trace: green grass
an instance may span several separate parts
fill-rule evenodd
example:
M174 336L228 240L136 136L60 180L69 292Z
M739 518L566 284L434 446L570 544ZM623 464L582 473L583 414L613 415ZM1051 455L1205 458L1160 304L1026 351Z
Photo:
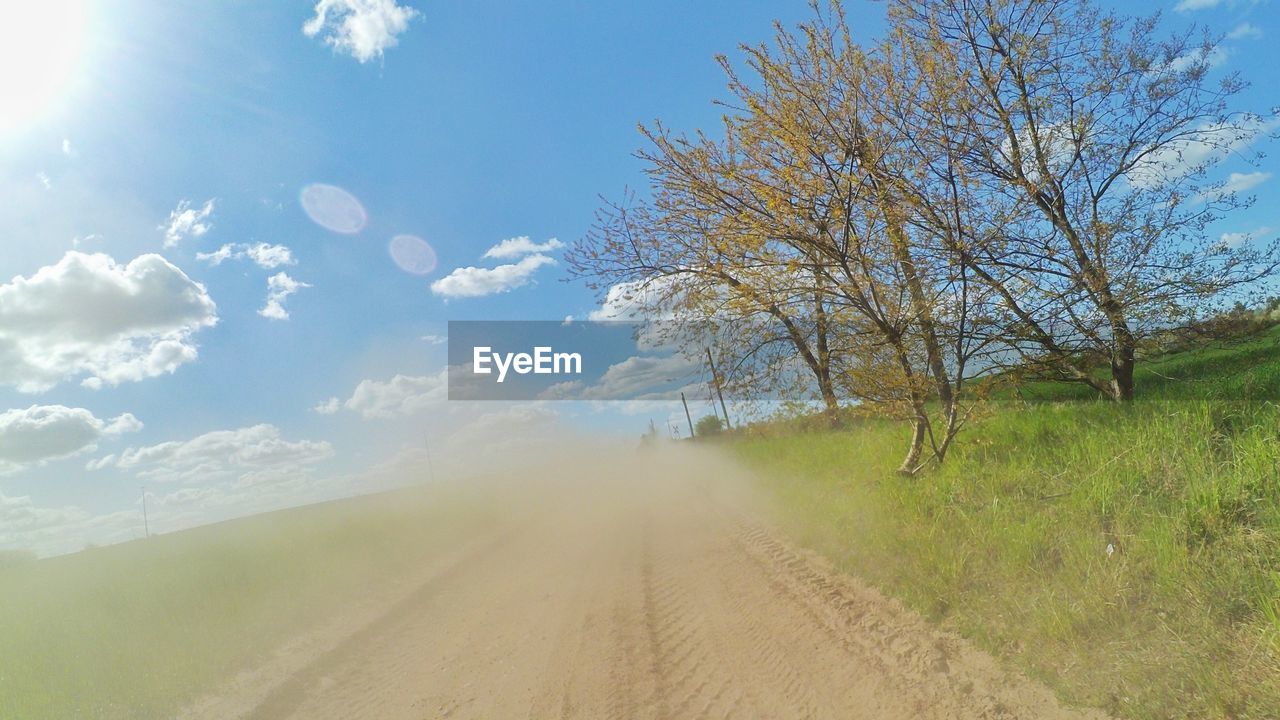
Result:
M962 437L945 466L907 480L894 474L907 436L902 425L871 420L850 431L791 433L775 427L733 445L777 503L780 521L800 541L1049 684L1071 703L1101 707L1123 718L1280 718L1280 388L1280 330L1251 340L1179 354L1145 365L1138 376L1140 399L1128 408L1081 397L1073 387L1038 384L1022 388L1021 396L1035 402L1000 401Z
M1276 325L1258 335L1210 342L1193 350L1141 361L1135 373L1137 396L1165 400L1220 400L1232 402L1280 401L1280 325ZM1035 382L1023 385L1017 392L1018 397L1030 402L1095 399L1097 392L1081 384Z
M175 710L270 652L278 643L326 619L361 598L384 592L388 581L443 550L460 529L486 522L490 512L468 495L415 489L267 514L56 558L0 567L0 718L171 718Z

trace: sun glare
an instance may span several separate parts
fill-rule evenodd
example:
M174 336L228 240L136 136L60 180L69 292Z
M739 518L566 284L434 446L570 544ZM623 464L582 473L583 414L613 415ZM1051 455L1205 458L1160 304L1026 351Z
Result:
M85 14L84 0L39 0L35 2L4 2L5 34L0 46L0 131L14 130L34 121L65 88L73 76L79 62L85 34Z

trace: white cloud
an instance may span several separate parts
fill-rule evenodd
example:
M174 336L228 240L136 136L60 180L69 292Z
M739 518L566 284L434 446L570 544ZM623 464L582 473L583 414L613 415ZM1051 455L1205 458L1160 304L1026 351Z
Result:
M37 179L45 190L52 190L52 182L49 176L45 172L41 171L36 174Z
M340 410L342 406L341 401L336 397L331 397L315 406L311 409L318 414L327 415L334 414Z
M506 239L488 249L484 254L483 258L500 259L509 259L527 255L547 253L564 247L563 243L556 238L552 238L541 244L535 243L527 236L520 236Z
M1233 40L1250 39L1260 39L1263 35L1263 31L1258 27L1248 22L1242 22L1234 28L1226 35L1227 39Z
M1199 194L1196 199L1200 201L1209 201L1225 199L1235 193L1244 193L1268 180L1272 176L1271 172L1260 172L1242 173L1232 172L1220 187L1211 188Z
M85 469L91 471L100 470L112 466L116 460L116 454L109 454L105 456L88 461L85 465Z
M1233 232L1223 233L1220 237L1220 243L1227 248L1236 248L1258 237L1264 236L1273 232L1272 227L1264 226L1248 232Z
M77 152L69 139L63 138L61 145L61 151L65 156L74 158L77 154Z
M357 413L367 419L383 419L412 415L446 400L448 383L447 368L433 375L417 376L398 374L387 380L364 379L357 385L348 399L344 401L337 397L331 397L311 408L317 414L330 415L344 409Z
M592 404L593 410L597 412L616 412L626 416L659 416L680 411L682 414L682 405L678 398L674 400L634 400L598 402ZM696 391L700 392L705 388L699 387Z
M447 343L447 338L446 336L430 334L432 335L424 335L421 339L431 345L441 345Z
M257 243L244 248L245 256L259 266L265 269L273 269L280 266L296 264L296 260L287 246L262 243Z
M144 427L141 421L130 413L124 413L110 420L102 429L103 435L116 435L140 431Z
M679 284L679 278L675 276L663 276L650 279L624 282L610 286L601 307L589 313L588 319L592 321L634 321L675 318L675 313L669 309L663 310L663 299L671 293L672 286Z
M33 405L25 409L12 409L0 414L0 470L12 470L31 464L68 456L92 448L101 437L137 431L143 426L132 414L126 413L108 421L97 418L89 410L58 405Z
M105 254L89 254L69 250L57 264L42 268L29 277L17 277L0 287L0 385L11 385L23 392L41 392L71 377L86 376L82 383L92 389L174 372L179 365L195 360L197 352L191 337L200 329L217 323L216 307L204 288L160 256L147 253L122 266Z
M157 228L164 231L164 247L173 247L187 237L200 237L207 233L212 227L210 220L214 207L214 199L207 200L200 209L192 208L190 201L183 199L171 213L167 221Z
M633 356L610 366L597 383L583 390L579 396L585 399L630 399L640 397L647 399L667 399L656 397L648 398L656 388L670 385L672 381L687 379L700 369L701 363L677 354L663 357Z
M442 370L436 374L428 376L410 376L398 374L387 381L367 379L360 382L344 405L346 409L359 413L366 418L388 418L413 414L447 398L447 370Z
M261 242L253 244L225 244L216 251L208 253L196 253L197 260L208 262L212 265L216 266L228 260L248 259L264 269L274 269L281 266L296 264L296 260L287 246L281 245L274 245Z
M27 548L46 555L82 550L86 542L111 543L142 536L141 514L130 510L94 515L81 508L72 506L52 507L36 506L28 496L11 497L0 494L0 546Z
M1264 0L1179 0L1174 7L1175 11L1180 12L1190 12L1202 10L1208 10L1224 6L1232 8L1236 8L1242 6L1253 6Z
M1213 8L1222 4L1225 0L1180 0L1175 6L1175 10L1179 12L1186 12Z
M233 473L223 482L176 488L168 493L147 492L151 534L166 533L248 514L258 513L351 495L353 489L360 488L357 478L315 478L309 471L310 465L287 470L282 468ZM0 493L0 547L22 547L47 555L79 551L89 543L103 545L143 537L144 529L139 497L126 509L95 515L78 506L39 507L27 497L7 497Z
M644 306L646 297L645 288L646 284L642 281L621 282L609 287L601 307L590 312L588 316L589 320L595 321L639 319L642 314L640 308Z
M49 508L37 508L28 497L11 497L0 494L0 530L4 530L6 539L17 531L30 529L55 522L82 518L86 515L78 509L66 508L59 509Z
M268 423L238 429L209 432L186 441L171 441L144 447L127 449L114 458L104 458L97 468L109 466L136 473L139 478L164 482L192 482L231 477L245 478L261 472L298 473L305 466L319 462L332 456L333 450L328 442L307 440L289 441L281 438L279 429Z
M206 262L214 266L217 266L237 255L236 245L230 244L225 244L217 250L212 252L197 252L196 259L200 261Z
M513 264L506 264L491 268L466 267L454 269L449 275L432 283L430 288L434 294L449 298L464 297L476 297L505 292L526 285L539 267L555 263L554 259L546 255L532 254Z
M310 284L295 280L284 272L280 272L268 278L268 292L265 305L258 311L261 316L271 319L284 320L290 317L288 312L283 305L284 301L291 295L301 289L311 287Z
M1260 172L1244 173L1231 172L1222 190L1223 193L1244 192L1256 187L1270 178L1273 173L1258 171Z
M407 30L410 22L420 14L416 9L398 5L396 0L319 0L314 7L315 15L303 25L303 33L309 37L321 36L324 42L340 52L348 54L363 63L383 56L385 50L398 44L398 36Z
M1145 158L1128 172L1128 181L1138 188L1150 188L1170 178L1179 178L1198 168L1213 165L1232 153L1244 150L1266 134L1280 127L1280 115L1269 118L1255 115L1229 122L1205 124L1196 129L1190 136L1169 144Z
M1229 51L1222 47L1214 47L1207 51L1203 48L1197 48L1186 54L1178 57L1169 62L1168 69L1176 73L1183 73L1198 65L1203 64L1210 69L1219 67L1225 63L1229 56Z
M709 387L697 378L702 367L699 361L680 354L659 356L633 356L611 365L602 376L591 385L578 380L555 383L537 396L539 401L562 400L578 400L589 401L596 411L618 411L624 414L633 414L667 406L672 401L678 402L683 391L690 398L705 397Z

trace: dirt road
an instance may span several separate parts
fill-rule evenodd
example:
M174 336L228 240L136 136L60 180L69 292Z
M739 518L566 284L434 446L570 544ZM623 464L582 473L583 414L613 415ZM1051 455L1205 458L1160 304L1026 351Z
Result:
M728 500L708 483L668 475L643 482L616 477L577 487L485 538L464 543L425 572L421 584L348 630L282 654L276 668L258 671L192 710L191 717L279 719L570 718L1102 718L1060 708L1045 688L1001 671L990 658L935 630L897 604L786 545L738 500Z

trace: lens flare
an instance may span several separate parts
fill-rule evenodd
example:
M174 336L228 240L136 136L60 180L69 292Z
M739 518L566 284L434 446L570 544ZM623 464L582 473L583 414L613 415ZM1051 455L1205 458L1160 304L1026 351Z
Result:
M411 235L397 235L391 239L388 249L390 255L396 265L406 272L417 275L425 275L430 273L437 267L437 257L435 251L424 239Z
M310 219L317 224L331 231L344 234L354 234L360 232L367 224L367 215L365 209L355 197L340 187L315 182L303 188L300 194L300 203Z

